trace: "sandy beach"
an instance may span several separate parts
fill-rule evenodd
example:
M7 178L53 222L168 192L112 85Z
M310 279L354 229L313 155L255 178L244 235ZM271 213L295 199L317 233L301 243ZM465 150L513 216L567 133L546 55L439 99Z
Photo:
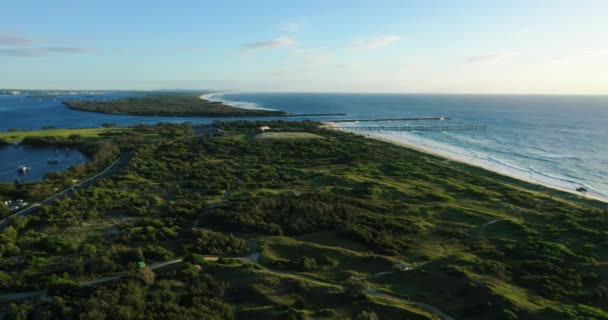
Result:
M576 195L582 198L590 199L608 203L608 199L592 195L579 192L578 191L547 184L544 184L537 181L519 176L506 174L505 172L497 171L493 167L480 165L476 163L471 163L445 153L438 152L435 150L426 148L394 139L392 139L369 133L355 132L351 132L361 136L372 139L389 143L414 150L431 155L441 157L451 161L473 166L494 172L498 174L512 178L529 183ZM322 122L325 128L334 130L338 130L339 124L334 122L324 121L326 122Z

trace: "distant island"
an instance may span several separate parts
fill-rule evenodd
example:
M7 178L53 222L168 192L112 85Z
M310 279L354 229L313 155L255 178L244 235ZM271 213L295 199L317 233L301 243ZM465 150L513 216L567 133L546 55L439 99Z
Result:
M121 114L145 116L164 116L197 117L245 117L268 116L286 116L288 113L276 110L249 109L237 108L218 102L201 99L200 94L188 93L161 93L138 97L123 98L111 101L92 101L70 100L62 102L72 109L81 111L111 114Z

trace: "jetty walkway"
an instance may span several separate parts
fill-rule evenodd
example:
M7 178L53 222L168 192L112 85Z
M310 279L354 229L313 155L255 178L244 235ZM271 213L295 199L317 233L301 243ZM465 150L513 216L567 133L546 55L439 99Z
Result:
M417 117L413 118L412 117L408 118L392 118L370 119L347 119L331 120L331 122L380 122L401 121L439 121L450 120L453 118L447 117Z
M337 129L351 131L448 131L452 130L467 131L473 130L477 131L486 130L487 126L469 125L459 125L455 126L339 126L334 128Z

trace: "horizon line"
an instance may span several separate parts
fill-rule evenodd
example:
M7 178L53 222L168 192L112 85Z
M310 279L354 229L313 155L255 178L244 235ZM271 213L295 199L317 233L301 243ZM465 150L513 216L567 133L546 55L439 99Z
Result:
M278 93L296 93L319 94L375 94L398 95L470 95L525 96L608 96L608 93L522 93L498 92L490 92L486 93L482 92L398 92L376 91L359 92L345 91L282 91L250 90L228 90L206 89L173 88L169 89L49 89L27 88L0 88L0 91L97 91L130 92L160 92L181 91L198 92L210 94L234 94L257 93L265 93L269 94Z

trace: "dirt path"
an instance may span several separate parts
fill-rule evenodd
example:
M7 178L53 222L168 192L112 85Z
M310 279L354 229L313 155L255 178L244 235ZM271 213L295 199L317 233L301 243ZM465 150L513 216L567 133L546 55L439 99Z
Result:
M481 235L485 229L487 227L491 225L504 220L505 219L497 219L484 223L478 232L478 235Z
M341 284L330 283L320 279L307 275L300 274L296 272L269 268L258 263L260 256L259 245L253 241L247 239L247 242L252 250L252 254L246 257L238 258L239 260L258 264L264 271L313 283L319 285L337 288L344 291L344 286ZM369 286L366 290L366 294L378 298L396 301L416 306L433 314L444 320L454 320L456 319L448 315L436 307L425 303L402 298L392 295L386 292L382 292ZM396 273L398 271L387 271L377 273L367 278L382 276L388 274ZM408 268L400 272L405 272L418 269L430 261L427 261L416 266Z
M444 320L454 320L456 319L448 315L439 309L431 305L424 303L407 299L396 297L392 295L385 293L370 287L366 291L367 294L373 297L383 298L389 300L397 301L402 303L414 305L419 307L434 314Z
M247 256L235 258L244 262L258 264L263 271L312 283L317 285L336 288L340 290L344 290L343 284L330 283L321 279L291 271L273 269L259 264L260 254L258 244L251 240L246 240L251 249L251 253ZM370 287L364 292L368 295L377 298L395 301L416 306L433 314L444 320L456 320L442 311L438 308L428 304L395 296L385 292ZM36 297L45 296L49 293L45 290L40 291L12 293L0 296L0 303L31 299ZM128 273L126 271L119 274L80 282L80 285L91 286L118 280ZM182 262L183 258L179 258L169 261L156 263L149 266L150 270L155 270ZM220 256L204 256L205 260L212 261L216 261ZM396 271L379 272L371 277L393 273ZM424 264L404 270L405 271L415 270Z
M14 301L25 300L41 296L45 296L48 294L47 290L39 290L41 291L25 292L11 293L0 296L0 304L5 302ZM93 279L80 282L79 284L85 286L91 286L114 281L118 280L128 273L126 271L120 273L116 275ZM168 261L151 264L148 268L152 270L155 270L171 265L182 262L184 260L180 258ZM214 261L217 260L217 257L211 255L210 260Z
M203 213L200 214L193 223L192 228L198 228L200 219L204 216L209 213L209 210L219 206L225 202L227 198L235 192L238 190L232 190L224 193L219 200L213 202L209 204L204 208Z

